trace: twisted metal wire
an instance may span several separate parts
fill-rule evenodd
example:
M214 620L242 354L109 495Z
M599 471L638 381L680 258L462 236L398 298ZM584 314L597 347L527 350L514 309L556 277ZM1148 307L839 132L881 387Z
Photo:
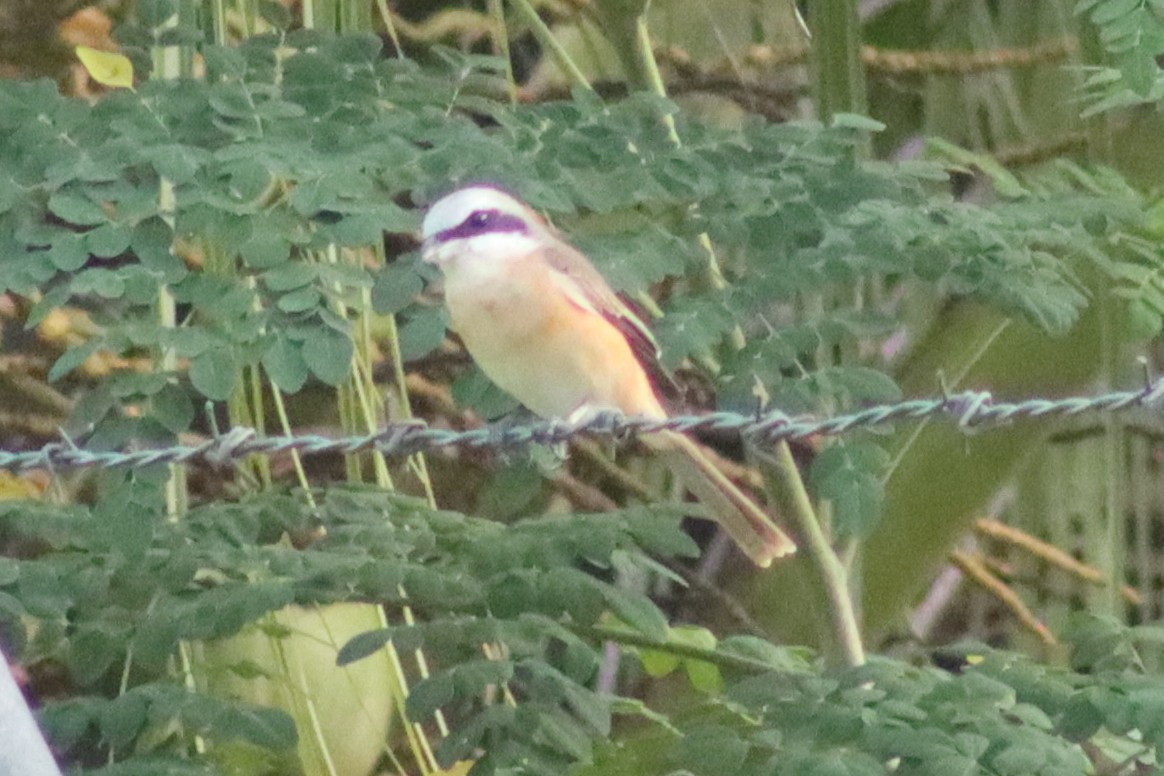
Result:
M375 449L388 456L402 456L445 448L506 449L563 443L579 434L614 439L666 429L686 433L706 431L736 432L752 444L761 445L819 435L832 436L903 420L916 421L940 416L951 419L965 432L1031 418L1071 416L1094 412L1116 412L1139 408L1155 408L1164 398L1164 378L1148 382L1143 389L1055 399L1034 398L1016 402L994 402L989 392L968 391L936 398L907 400L822 419L790 416L778 410L752 415L726 412L675 416L661 421L602 413L577 423L553 419L521 425L502 424L461 431L432 428L422 421L392 422L374 434L339 437L312 435L262 436L250 428L234 428L197 445L182 445L127 451L85 450L67 439L30 451L0 451L0 469L12 470L134 467L197 462L220 466L254 454L280 454L294 450L303 455L356 453Z

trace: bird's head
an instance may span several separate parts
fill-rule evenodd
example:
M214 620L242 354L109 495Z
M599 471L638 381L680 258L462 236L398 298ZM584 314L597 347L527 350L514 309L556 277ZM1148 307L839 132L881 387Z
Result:
M442 267L451 261L464 257L486 260L521 256L541 246L550 235L544 221L529 207L508 193L489 185L473 185L458 189L438 200L429 207L422 224L423 260Z

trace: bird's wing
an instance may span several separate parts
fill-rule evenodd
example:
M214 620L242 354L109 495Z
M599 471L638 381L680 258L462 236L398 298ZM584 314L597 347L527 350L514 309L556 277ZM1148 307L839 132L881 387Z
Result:
M674 398L680 394L680 389L660 363L660 352L653 334L640 317L612 290L607 282L583 254L564 243L556 243L546 250L546 259L552 270L551 278L568 299L580 308L601 316L619 331L646 372L656 390L668 398Z

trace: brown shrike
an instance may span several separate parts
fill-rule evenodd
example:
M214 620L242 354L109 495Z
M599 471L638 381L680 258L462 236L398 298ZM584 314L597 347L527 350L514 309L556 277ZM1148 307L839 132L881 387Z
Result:
M667 417L643 361L657 359L657 346L648 328L617 296L590 262L526 205L497 188L479 185L460 188L431 205L423 221L423 259L441 268L451 325L487 377L542 417L583 420L598 412L614 410L627 415L661 420ZM797 546L754 501L725 476L697 443L677 431L642 433L643 443L663 456L673 472L754 562L766 568L773 560L794 552Z

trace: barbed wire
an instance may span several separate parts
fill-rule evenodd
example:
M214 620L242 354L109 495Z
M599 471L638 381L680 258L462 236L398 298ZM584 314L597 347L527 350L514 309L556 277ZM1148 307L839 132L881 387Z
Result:
M249 428L236 427L196 445L178 445L136 450L108 451L81 448L68 438L30 451L0 451L0 469L11 470L140 467L153 465L203 462L219 466L256 454L271 455L296 451L303 455L346 454L375 450L392 457L449 448L482 449L507 449L563 443L578 435L618 439L663 430L697 434L701 432L734 432L750 443L761 445L819 435L834 436L904 420L915 421L938 417L951 418L964 433L1025 419L1072 416L1095 412L1113 412L1152 407L1164 400L1164 378L1148 382L1143 389L1055 399L1034 398L1015 402L995 402L989 392L967 391L936 398L908 400L875 406L828 418L794 417L777 410L750 415L727 412L675 416L662 420L628 417L613 413L600 413L577 423L551 419L527 424L499 424L466 430L436 429L417 419L389 424L373 434L333 437L312 434L264 436Z

